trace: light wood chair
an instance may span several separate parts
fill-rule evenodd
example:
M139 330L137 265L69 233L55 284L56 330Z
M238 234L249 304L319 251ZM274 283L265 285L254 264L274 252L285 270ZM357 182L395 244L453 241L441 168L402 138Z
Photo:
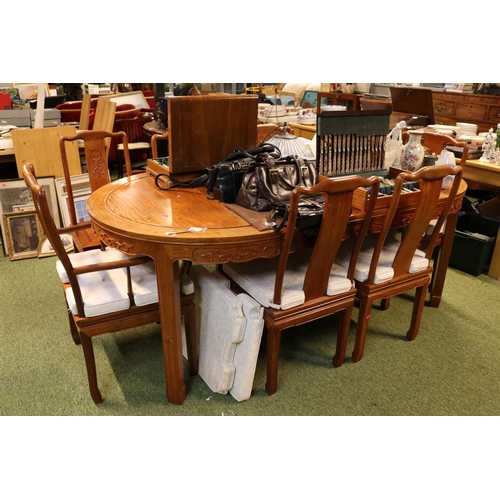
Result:
M454 167L445 165L420 168L416 173L402 172L397 176L388 211L381 232L368 234L358 258L354 275L359 307L355 345L351 358L356 362L362 358L364 349L371 309L375 300L385 301L394 296L416 289L410 326L406 334L407 340L414 340L418 333L427 292L433 268L430 261L440 231L454 202L457 191L461 181L463 170L461 166ZM419 182L418 198L415 202L416 209L404 229L396 234L390 233L394 226L393 221L400 200L402 187L405 182ZM453 174L454 179L442 211L432 233L425 253L418 249L423 235L434 217L442 191L443 178ZM352 243L348 239L342 246L336 261L339 265L346 266L350 259Z
M67 192L68 211L71 225L77 225L79 221L77 219L67 152L68 147L83 141L88 174L92 192L111 181L108 165L108 159L109 149L105 143L114 140L122 144L127 176L132 174L130 158L129 156L127 135L123 132L114 133L103 130L86 131L82 130L73 135L60 137L59 146ZM89 229L84 231L78 231L73 234L75 251L79 252L95 248L99 248L103 245L93 230Z
M370 224L379 188L379 179L374 176L368 179L358 176L346 176L321 181L311 188L296 187L291 196L289 218L284 233L279 256L272 259L259 259L244 263L228 263L223 266L223 272L238 286L264 306L264 318L268 333L267 348L267 371L266 392L270 395L276 392L281 334L282 330L340 312L335 353L332 364L337 367L343 363L356 291L353 285L354 267L359 249ZM302 196L309 196L323 194L325 200L324 211L319 233L312 247L292 253L298 205ZM334 261L341 243L347 233L354 191L362 186L371 188L374 194L367 205L364 220L357 235L347 270L335 265Z
M94 403L99 404L103 399L98 386L95 358L92 343L92 338L99 335L121 331L160 321L157 287L154 262L150 258L129 256L110 247L106 251L94 250L69 255L65 250L61 238L73 231L89 227L91 223L84 223L61 229L57 229L51 216L45 189L38 183L32 163L23 166L23 175L26 185L30 188L37 213L45 233L58 257L56 268L61 280L67 306L71 334L75 343L82 345L87 371L90 392ZM186 340L189 372L193 375L197 374L198 362L193 285L185 274L182 278L184 293L181 297L181 311L185 319Z
M168 129L167 131L161 134L156 134L152 135L151 140L152 158L158 158L158 146L157 141L161 140L168 141L169 133Z
M116 117L113 127L113 131L126 133L128 140L128 145L130 154L137 152L142 152L146 156L151 156L151 145L144 131L144 124L153 121L154 116L150 113L137 112L134 117L120 118ZM124 156L123 143L117 145L117 149L116 153L118 172L118 178L123 177L123 168Z

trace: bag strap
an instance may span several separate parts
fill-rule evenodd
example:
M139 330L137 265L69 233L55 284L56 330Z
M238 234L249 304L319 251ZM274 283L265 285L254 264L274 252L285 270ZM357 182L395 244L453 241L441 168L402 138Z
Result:
M279 225L277 223L276 225L276 220L277 210L274 210L270 212L269 218L273 220L275 224L274 224L273 228L275 232L280 232L281 230L286 224L288 220L289 213L290 207L287 203L285 206L285 212L281 221Z
M164 173L156 174L155 181L155 185L161 190L169 190L175 188L193 188L203 186L206 184L208 178L208 174L204 174L190 181L180 181ZM159 179L164 176L171 182L171 186L159 186Z
M254 158L260 155L269 155L273 157L277 158L281 157L281 152L278 147L273 144L269 143L263 143L258 147L253 149L245 150L240 148L229 154L222 162L229 162L238 159L246 157L256 159Z

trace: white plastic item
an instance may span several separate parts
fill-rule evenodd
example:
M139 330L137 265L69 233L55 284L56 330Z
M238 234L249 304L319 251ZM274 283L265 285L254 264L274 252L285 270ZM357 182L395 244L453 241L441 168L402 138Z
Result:
M437 159L435 164L436 166L441 165L449 165L454 167L456 165L456 161L455 156L453 152L445 149L443 149ZM443 180L442 189L446 189L452 185L453 181L453 176L448 174Z
M403 150L402 136L402 132L406 127L406 121L401 121L394 127L388 135L385 146L385 154L384 167L388 168L392 166L399 167L401 163L401 159Z
M235 373L234 358L236 344L242 341L246 323L241 303L231 291L205 268L201 265L191 266L189 274L195 285L195 295L197 330L199 334L199 374L213 392L226 394L233 385Z
M243 293L236 295L229 288L229 280L217 271L210 272L207 268L201 265L192 265L189 274L195 285L196 294L195 302L197 310L197 327L199 334L199 374L213 391L223 394L229 392L238 402L250 399L264 325L263 314L263 307L250 296Z

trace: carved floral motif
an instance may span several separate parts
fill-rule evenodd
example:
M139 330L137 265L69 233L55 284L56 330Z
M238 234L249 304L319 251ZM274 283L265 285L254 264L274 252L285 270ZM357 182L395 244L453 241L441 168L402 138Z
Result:
M267 246L259 246L253 247L243 248L239 250L233 250L229 251L224 249L198 249L193 252L194 260L223 263L224 262L234 262L251 260L265 255L265 252L270 248Z
M94 149L96 150L92 150L88 158L88 169L91 170L94 176L103 176L105 173L105 167L107 171L107 167L105 165L105 160L101 154L100 150Z
M133 254L133 250L134 246L126 242L117 239L108 235L104 232L100 230L96 231L95 226L93 229L99 237L107 246L115 248L121 251L126 253Z

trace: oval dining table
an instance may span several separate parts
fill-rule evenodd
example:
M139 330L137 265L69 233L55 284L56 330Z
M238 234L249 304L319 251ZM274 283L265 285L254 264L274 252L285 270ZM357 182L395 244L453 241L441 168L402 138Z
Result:
M180 272L179 261L190 261L202 264L219 264L229 262L241 262L263 257L272 257L279 254L281 235L270 228L262 230L238 215L222 203L208 196L204 188L189 189L181 188L162 190L156 186L154 176L146 172L109 183L92 193L87 200L87 209L95 232L106 245L132 255L146 255L155 260L158 289L162 345L165 368L167 400L171 403L181 405L186 397L184 374L180 304ZM431 296L431 305L437 306L441 297L457 216L467 186L463 181L447 223L445 237L441 248L449 247L448 255L444 251L439 263L441 275L435 280ZM415 207L410 204L401 208L397 215L403 223ZM354 208L351 217L351 224L354 228L363 218L363 211ZM381 226L385 211L382 207L374 216L373 230ZM297 231L297 247L301 247L306 239ZM447 195L443 192L443 204Z

